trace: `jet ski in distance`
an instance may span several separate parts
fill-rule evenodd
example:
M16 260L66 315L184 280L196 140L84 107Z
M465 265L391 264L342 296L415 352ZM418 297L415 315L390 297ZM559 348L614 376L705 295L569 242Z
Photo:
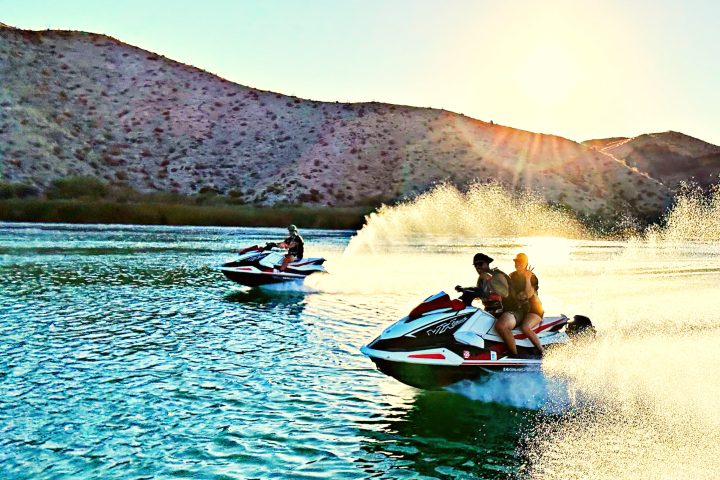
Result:
M325 258L303 258L289 264L285 271L280 271L286 251L277 247L275 243L269 243L264 247L255 245L239 251L240 257L234 261L222 265L218 268L228 279L239 284L250 287L293 282L301 283L309 275L320 272L325 273L327 272L323 265Z
M426 389L435 389L466 379L478 379L493 373L506 372L540 371L541 367L541 358L530 341L519 329L513 330L518 352L518 356L510 356L506 346L494 328L496 318L482 309L467 305L460 300L452 300L444 291L427 298L407 315L386 329L375 339L361 348L361 352L372 360L380 371L410 386ZM545 317L535 329L543 347L567 344L573 336L594 331L589 318L577 314L572 321L564 315L553 317Z

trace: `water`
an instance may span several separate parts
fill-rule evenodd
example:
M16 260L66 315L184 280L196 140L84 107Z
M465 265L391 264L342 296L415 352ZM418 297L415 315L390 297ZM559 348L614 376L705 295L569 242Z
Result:
M352 232L304 230L308 256L326 256L329 276L308 279L306 288L282 291L246 290L229 282L211 267L230 259L238 247L283 238L280 229L20 225L0 224L0 478L21 478L716 478L720 472L720 377L713 372L718 364L720 248L712 237L692 242L664 231L629 241L600 240L573 234L562 237L514 237L495 231L448 236L411 227L395 210L351 241ZM517 252L526 251L540 279L542 301L549 313L587 314L595 321L600 337L589 345L550 353L543 374L494 379L485 384L466 382L438 392L419 391L380 374L357 349L427 295L475 280L470 258L480 247L508 271Z

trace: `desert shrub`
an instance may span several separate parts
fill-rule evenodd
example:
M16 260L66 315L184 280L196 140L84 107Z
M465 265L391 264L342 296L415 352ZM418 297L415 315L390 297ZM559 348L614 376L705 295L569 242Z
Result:
M217 189L213 186L207 185L200 188L199 193L202 194L208 194L215 195L219 193Z
M39 190L35 187L22 183L4 182L0 182L0 199L19 198L25 198L39 195Z
M305 192L300 194L298 197L298 201L303 203L310 202L321 202L322 196L319 191L315 190L316 189L311 189L309 193Z
M101 198L106 196L109 192L108 185L100 179L90 176L70 176L54 180L49 188L45 191L47 198L58 199L85 198Z
M284 190L283 186L277 183L274 183L266 188L265 190L267 193L271 193L276 194L280 193Z

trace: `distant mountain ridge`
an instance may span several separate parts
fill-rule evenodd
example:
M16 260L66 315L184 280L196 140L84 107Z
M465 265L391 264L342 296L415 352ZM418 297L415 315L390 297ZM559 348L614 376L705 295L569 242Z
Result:
M281 203L337 206L366 205L406 198L447 180L462 189L476 181L497 181L511 188L531 188L551 202L565 205L581 213L605 215L621 212L644 216L659 215L671 200L671 190L660 178L642 170L644 164L635 154L622 156L625 150L605 151L611 142L585 145L552 135L539 134L489 123L442 110L375 103L339 103L312 101L242 86L103 35L79 32L22 30L0 26L0 179L46 188L55 178L85 174L147 192L174 192L186 195L212 190L248 204L271 205Z
M720 170L720 147L679 132L670 131L659 133L645 134L631 138L617 138L590 140L582 143L596 148L601 152L612 156L656 179L671 188L675 188L683 181L691 181L705 187L717 183Z

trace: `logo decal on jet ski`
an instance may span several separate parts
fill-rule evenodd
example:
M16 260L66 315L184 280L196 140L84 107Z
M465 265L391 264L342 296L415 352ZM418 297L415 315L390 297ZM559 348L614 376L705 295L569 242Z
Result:
M449 331L453 329L465 321L467 317L457 318L440 324L431 329L426 330L427 335L439 335Z
M520 372L539 371L541 370L539 366L529 365L530 366L516 367L504 367L500 370L503 372Z

